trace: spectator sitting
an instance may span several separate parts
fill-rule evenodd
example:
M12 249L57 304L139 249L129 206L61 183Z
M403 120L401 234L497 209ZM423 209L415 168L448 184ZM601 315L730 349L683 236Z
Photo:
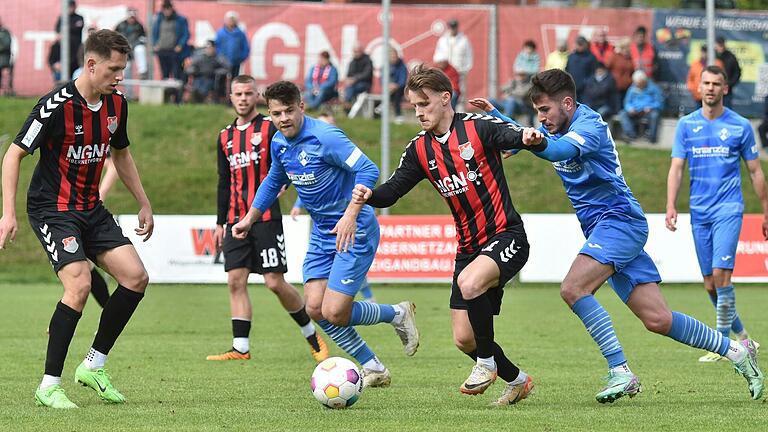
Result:
M614 78L603 63L598 63L595 73L587 82L585 86L581 101L600 114L603 120L607 121L616 111L618 104L618 95Z
M353 48L353 58L348 66L347 75L344 81L344 100L348 109L359 94L370 92L372 86L373 76L373 66L370 57L365 53L361 44L357 41Z
M616 83L619 104L623 101L627 91L632 83L632 75L634 71L634 64L631 58L629 47L630 43L628 38L624 38L616 44L615 51L610 57L606 66L610 71Z
M326 51L322 51L318 57L318 63L310 68L305 81L305 93L304 100L308 108L313 109L317 109L324 103L338 96L336 88L338 80L338 73L336 67L331 64L330 59L330 54Z
M562 39L558 41L556 50L548 54L545 65L545 70L552 69L558 69L565 70L567 64L568 58L568 43L566 39Z
M523 44L522 50L515 59L513 68L516 72L518 71L525 72L527 75L532 76L539 72L541 64L540 56L536 50L536 43L532 40L526 40Z
M232 10L225 13L225 22L221 29L218 30L215 41L218 55L222 56L226 59L230 66L229 77L234 78L240 74L240 65L248 58L250 51L249 43L246 35L238 26L238 14Z
M638 70L633 73L633 83L626 95L624 102L624 109L620 112L619 117L622 129L628 140L633 140L637 138L637 125L642 121L647 122L647 132L650 143L656 143L658 127L660 119L660 114L663 107L663 96L658 86L641 70Z
M597 62L594 55L589 50L589 43L585 37L579 36L576 40L576 46L574 50L568 57L567 64L565 70L573 77L576 87L577 100L581 100L584 87L587 81L594 73L596 68Z
M590 46L590 50L599 63L607 64L610 57L612 57L615 51L614 47L607 39L607 29L602 29L597 31L593 40Z
M503 113L508 117L513 118L518 115L525 115L529 125L533 125L535 113L531 105L528 93L532 85L530 80L531 76L525 71L515 70L514 79L510 81L508 85L501 89L505 99L501 103L491 101L492 105L501 107Z
M408 71L404 62L395 49L390 48L389 54L390 68L390 79L389 86L390 102L393 107L395 114L395 123L399 124L403 123L402 108L402 103L404 95L404 91L408 77ZM458 73L455 74L458 78Z
M729 90L724 97L724 105L729 108L731 107L735 88L740 81L741 75L741 68L735 55L725 47L725 39L721 36L716 37L715 50L717 58L722 62L722 66L726 74L728 83Z
M449 62L446 58L438 54L434 60L435 67L441 70L449 79L451 83L453 92L451 99L451 106L455 109L461 93L460 82L460 74Z
M700 91L701 76L704 69L708 64L708 56L707 45L705 44L701 46L700 56L699 59L692 62L688 72L686 84L687 88L698 105L700 105L702 98ZM719 59L715 59L715 64L724 69L722 61Z
M758 127L758 132L761 144L762 150L768 150L768 96L766 96L764 100L764 112L762 121Z
M192 96L194 102L211 101L218 102L225 96L224 92L226 84L226 77L230 69L230 66L225 57L217 55L216 46L214 40L208 40L204 49L193 57L190 65L187 70L187 74L192 77Z

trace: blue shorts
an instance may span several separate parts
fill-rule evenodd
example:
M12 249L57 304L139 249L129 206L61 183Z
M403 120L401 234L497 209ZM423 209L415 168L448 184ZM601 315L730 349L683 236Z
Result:
M648 237L648 229L647 220L611 215L603 218L592 230L579 253L590 256L602 264L613 265L615 272L608 280L609 284L623 302L627 302L635 286L644 283L659 283L661 279L654 262L643 249Z
M373 219L374 223L362 229L358 227L354 246L346 252L336 252L336 235L323 233L313 229L310 239L309 247L303 265L303 277L304 283L313 279L328 279L328 289L354 297L365 283L365 279L374 259L378 246L380 234L378 223Z
M735 258L742 222L742 214L737 214L720 218L712 222L692 224L692 229L695 248L700 269L703 276L711 276L714 268L733 270L735 262Z

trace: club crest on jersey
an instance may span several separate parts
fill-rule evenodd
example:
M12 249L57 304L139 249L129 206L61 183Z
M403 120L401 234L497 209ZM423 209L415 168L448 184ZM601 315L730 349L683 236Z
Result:
M118 120L116 116L110 116L108 117L107 118L107 127L110 132L110 133L114 134L118 126Z
M460 157L465 160L470 160L474 155L474 150L470 141L467 142L458 146L458 147L460 151Z
M253 133L250 141L252 145L257 146L262 142L262 134L259 132L255 133Z
M75 253L78 249L79 245L75 237L71 236L66 238L62 239L63 249L67 252L71 253Z
M303 150L299 153L298 157L298 161L302 164L300 165L305 166L308 164L309 160L309 155Z
M730 135L730 134L727 128L722 128L720 132L719 137L722 141L725 141Z

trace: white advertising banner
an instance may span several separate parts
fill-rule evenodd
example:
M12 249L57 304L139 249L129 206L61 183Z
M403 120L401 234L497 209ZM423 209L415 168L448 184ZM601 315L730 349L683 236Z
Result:
M152 237L146 242L135 234L134 230L138 224L137 215L122 215L117 218L125 235L133 242L147 270L152 283L227 283L227 277L223 265L223 256L216 251L213 236L216 218L212 215L189 216L171 215L154 215L155 227ZM288 216L283 216L288 272L285 276L290 283L302 283L302 262L306 254L310 229L310 218L303 214L295 220ZM263 283L263 278L259 275L252 274L249 281L255 283Z
M524 282L561 282L568 271L572 263L585 241L578 220L574 214L522 214L531 249L529 260L520 273L520 279ZM657 266L664 282L700 282L702 278L697 261L691 231L689 214L679 214L676 233L665 228L665 214L648 214L649 236L645 249Z

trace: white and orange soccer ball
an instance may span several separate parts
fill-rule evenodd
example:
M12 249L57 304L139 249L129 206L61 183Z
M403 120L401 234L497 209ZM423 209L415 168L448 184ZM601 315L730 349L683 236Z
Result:
M336 409L349 407L355 403L359 398L363 389L363 383L362 376L356 365L352 361L339 357L332 357L323 361L316 366L311 378L311 389L314 396L318 401L327 407Z

